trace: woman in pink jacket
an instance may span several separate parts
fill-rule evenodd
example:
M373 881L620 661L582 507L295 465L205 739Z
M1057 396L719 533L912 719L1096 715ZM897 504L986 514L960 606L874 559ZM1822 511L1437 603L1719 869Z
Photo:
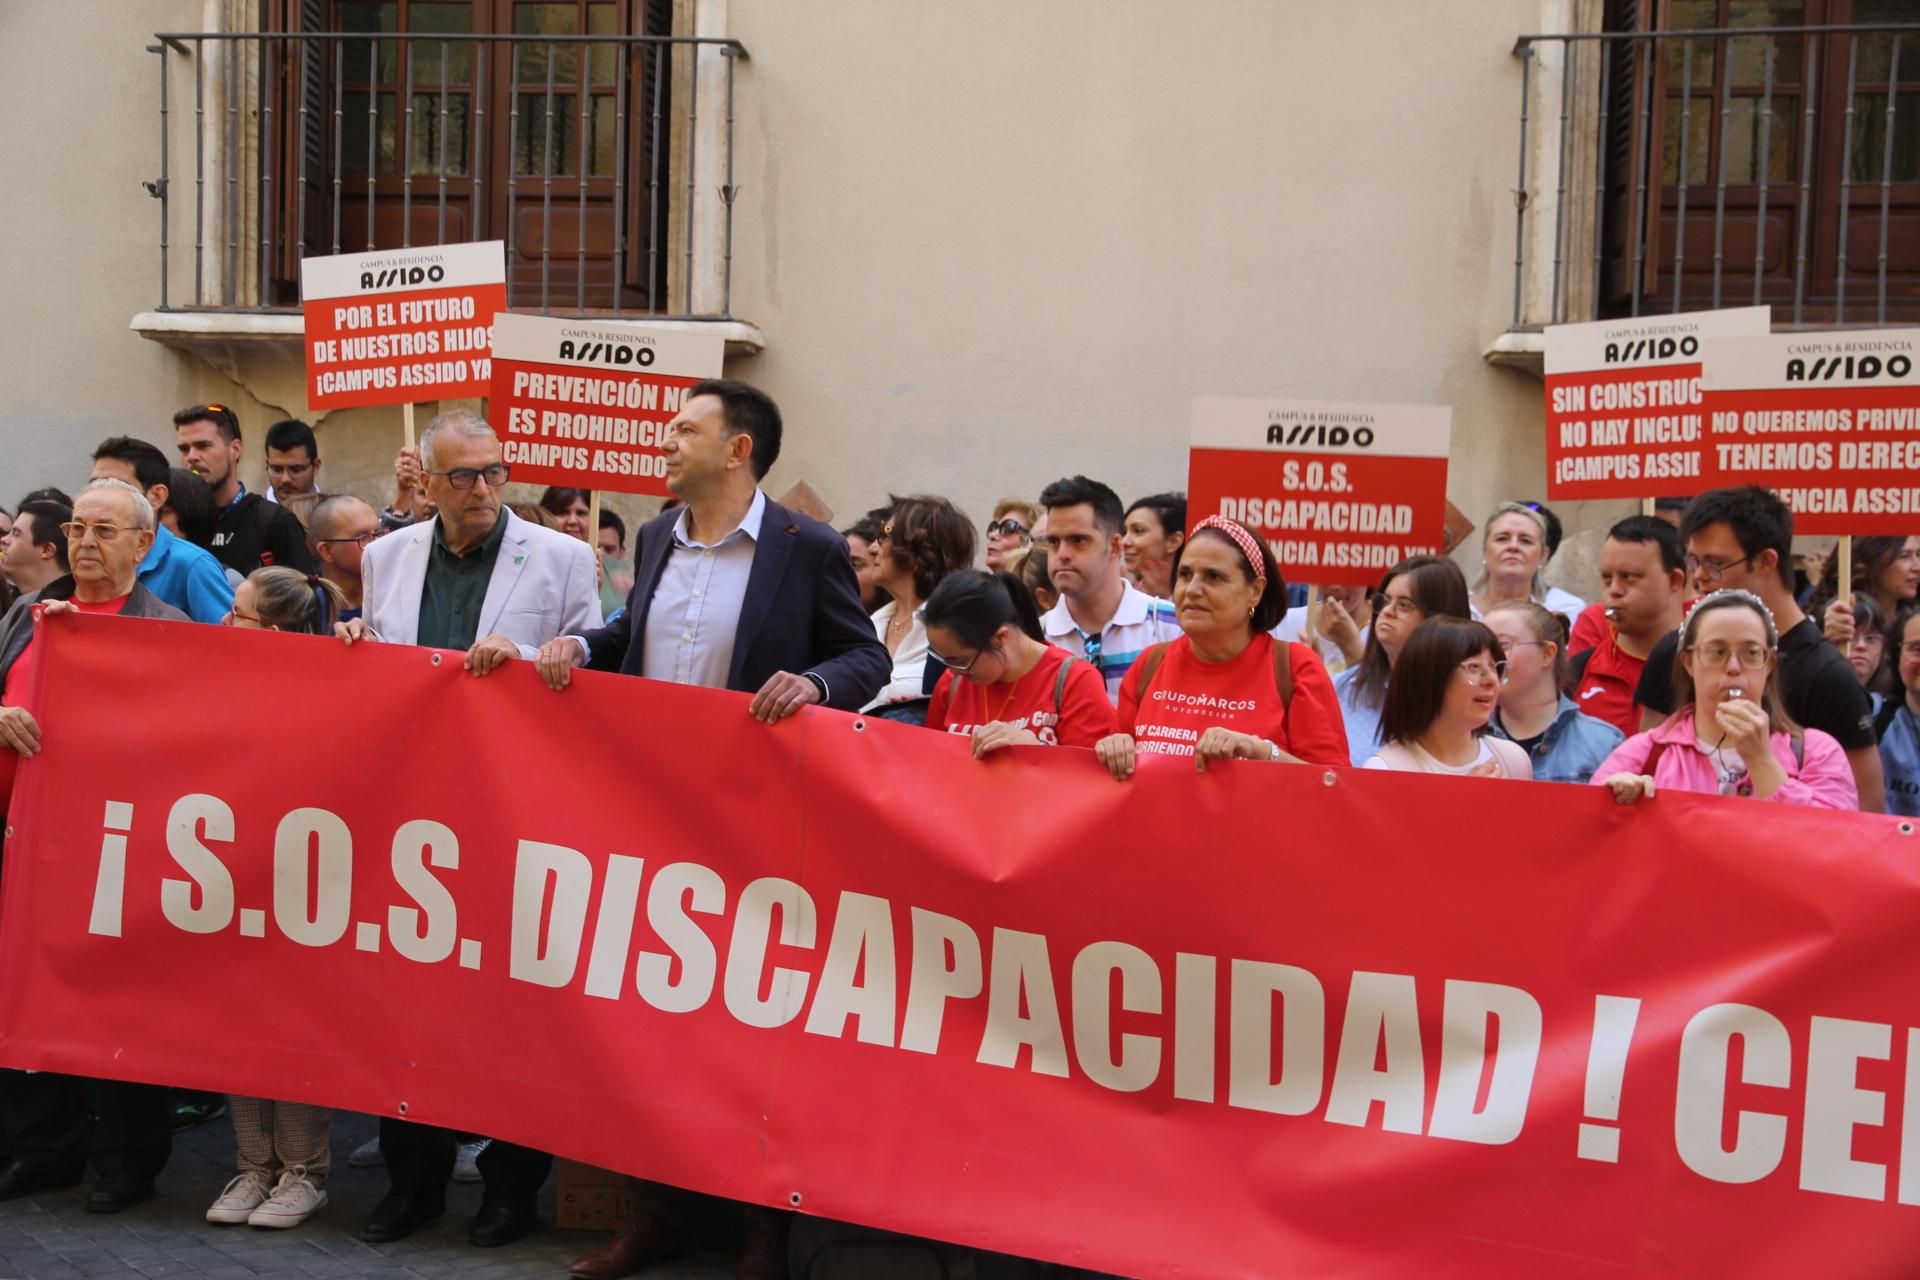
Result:
M1771 613L1756 594L1728 589L1710 593L1696 605L1682 629L1674 684L1679 711L1655 729L1626 739L1595 771L1592 783L1610 787L1619 804L1632 804L1655 795L1657 788L1765 799L1824 808L1857 809L1859 796L1844 751L1835 739L1817 730L1803 730L1788 718L1781 703L1777 665L1777 630Z

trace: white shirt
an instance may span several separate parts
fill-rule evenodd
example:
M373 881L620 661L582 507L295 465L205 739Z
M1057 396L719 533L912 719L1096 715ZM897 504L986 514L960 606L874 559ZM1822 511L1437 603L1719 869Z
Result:
M1120 684L1135 660L1151 645L1175 640L1183 634L1172 602L1147 595L1129 582L1124 582L1122 596L1115 612L1097 639L1097 660L1088 654L1088 634L1079 627L1064 596L1040 619L1047 642L1094 663L1107 684L1109 700L1118 705Z
M1478 750L1474 759L1463 765L1451 765L1439 760L1416 743L1405 744L1421 767L1421 771L1458 776L1467 775L1489 763L1494 757L1486 738L1478 739ZM1377 754L1365 761L1362 767L1367 769L1392 771L1396 767Z
M740 526L716 543L694 542L689 533L690 511L683 508L673 528L671 549L647 613L641 674L652 679L724 689L730 672L736 636L766 507L765 495L758 490Z
M861 708L862 712L892 703L914 700L924 696L925 667L931 655L924 620L924 604L913 613L910 625L893 656L893 669L889 681L870 702ZM871 616L878 637L883 645L887 642L889 629L896 614L896 602L890 601Z
M1302 643L1309 610L1307 605L1289 609L1280 623L1270 633L1275 639ZM1347 661L1340 647L1324 634L1316 635L1315 649L1330 674L1336 674L1348 667ZM1371 629L1370 625L1360 629L1360 638L1363 649Z
M1564 616L1570 628L1588 605L1585 600L1557 587L1548 587L1540 604L1549 611ZM1470 613L1473 620L1484 621L1484 616L1478 606L1470 601Z

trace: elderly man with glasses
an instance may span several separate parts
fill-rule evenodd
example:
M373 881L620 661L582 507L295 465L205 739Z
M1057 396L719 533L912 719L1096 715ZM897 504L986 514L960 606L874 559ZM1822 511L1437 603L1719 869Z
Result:
M158 1086L102 1081L95 1086L98 1111L89 1136L86 1081L64 1075L0 1070L0 1109L12 1147L12 1158L0 1167L0 1201L79 1181L90 1158L99 1176L85 1203L91 1212L116 1213L153 1196L155 1178L171 1154L171 1117L167 1089ZM18 601L0 622L0 812L6 808L18 760L39 753L44 732L61 733L61 725L43 728L29 699L38 658L33 609L96 613L187 622L188 617L138 584L138 569L154 540L155 514L144 494L118 479L98 479L80 494L62 528L71 572L49 582L34 596Z
M602 623L592 546L578 539L522 521L503 506L500 493L510 474L496 432L477 414L460 409L437 416L420 438L421 466L436 515L375 540L367 520L322 546L360 545L362 616L340 623L336 633L347 643L378 641L466 651L466 670L482 677L513 657L535 658L538 647L562 635L596 630ZM380 1146L392 1183L365 1223L362 1237L378 1243L401 1239L444 1212L446 1184L456 1165L457 1137L452 1131L386 1118L381 1121ZM536 1194L551 1170L551 1156L497 1140L483 1149L477 1161L486 1191L467 1238L476 1247L503 1246L523 1236L534 1226ZM333 524L324 509L315 523Z

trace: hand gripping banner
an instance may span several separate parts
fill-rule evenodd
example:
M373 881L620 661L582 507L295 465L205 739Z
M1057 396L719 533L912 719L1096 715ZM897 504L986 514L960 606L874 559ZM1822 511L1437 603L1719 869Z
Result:
M45 748L20 771L0 888L0 1063L333 1105L468 1129L715 1194L1138 1276L1904 1277L1920 1268L1920 843L1898 820L1676 794L1623 810L1602 789L1246 763L1209 769L1154 759L1123 785L1078 750L1020 748L979 763L947 736L814 709L771 729L750 719L744 696L587 673L556 695L522 662L477 680L440 652L114 618L58 617L43 624L38 704ZM170 671L218 668L243 721L215 720Z

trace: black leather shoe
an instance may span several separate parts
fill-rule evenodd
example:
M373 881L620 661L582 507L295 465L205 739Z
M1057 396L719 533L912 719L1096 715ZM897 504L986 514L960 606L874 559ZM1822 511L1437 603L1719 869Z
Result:
M153 1178L141 1178L118 1172L102 1175L92 1188L86 1200L86 1207L89 1212L106 1214L119 1213L155 1196L155 1184Z
M361 1239L377 1243L397 1241L414 1233L417 1229L442 1215L444 1211L444 1195L430 1198L410 1188L393 1188L373 1209L362 1230Z
M494 1248L513 1243L528 1234L537 1223L534 1201L517 1198L485 1198L468 1232L468 1243L477 1248Z
M10 1160L0 1167L0 1201L15 1199L38 1191L68 1186L81 1181L81 1173L45 1172L17 1160Z

